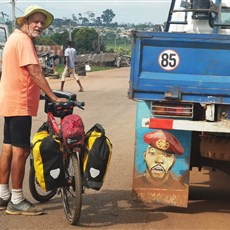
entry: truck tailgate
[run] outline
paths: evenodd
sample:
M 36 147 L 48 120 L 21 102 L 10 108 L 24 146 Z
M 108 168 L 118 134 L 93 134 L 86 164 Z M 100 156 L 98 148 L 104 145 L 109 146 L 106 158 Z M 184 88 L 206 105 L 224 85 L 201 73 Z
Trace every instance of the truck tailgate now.
M 164 33 L 166 32 L 136 32 L 134 35 L 132 54 L 129 97 L 133 99 L 150 100 L 162 100 L 171 98 L 183 101 L 194 102 L 199 102 L 226 103 L 230 103 L 230 37 L 226 35 L 208 34 Z

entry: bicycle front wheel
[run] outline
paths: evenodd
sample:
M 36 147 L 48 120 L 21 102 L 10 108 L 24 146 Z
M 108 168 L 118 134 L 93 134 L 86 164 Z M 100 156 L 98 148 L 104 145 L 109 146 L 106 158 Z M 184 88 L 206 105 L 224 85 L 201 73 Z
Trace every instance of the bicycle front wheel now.
M 82 201 L 82 185 L 81 176 L 80 163 L 78 158 L 76 154 L 71 154 L 65 163 L 66 172 L 68 176 L 68 185 L 64 187 L 63 186 L 61 190 L 62 192 L 62 198 L 64 210 L 66 216 L 68 221 L 71 225 L 76 225 L 79 221 L 81 213 Z
M 52 197 L 56 195 L 57 191 L 57 189 L 54 189 L 50 191 L 44 191 L 40 186 L 36 178 L 34 166 L 33 165 L 30 167 L 29 176 L 29 187 L 31 194 L 35 200 L 36 200 L 42 203 L 42 202 L 46 202 L 50 200 Z

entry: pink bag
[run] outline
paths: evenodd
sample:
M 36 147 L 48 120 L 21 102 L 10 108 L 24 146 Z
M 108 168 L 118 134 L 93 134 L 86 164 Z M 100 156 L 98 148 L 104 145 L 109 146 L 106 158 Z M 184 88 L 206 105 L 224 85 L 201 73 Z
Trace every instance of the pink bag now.
M 84 138 L 85 136 L 84 125 L 82 121 L 81 117 L 75 114 L 71 114 L 64 117 L 61 124 L 62 135 L 63 139 L 63 143 L 67 146 L 71 148 L 77 145 L 84 145 Z

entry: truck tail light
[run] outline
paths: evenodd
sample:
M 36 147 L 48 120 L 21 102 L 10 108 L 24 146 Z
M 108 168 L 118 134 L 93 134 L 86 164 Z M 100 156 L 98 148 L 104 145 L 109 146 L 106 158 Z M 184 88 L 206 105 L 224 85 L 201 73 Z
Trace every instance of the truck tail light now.
M 193 116 L 193 104 L 183 103 L 177 104 L 179 103 L 157 102 L 152 102 L 151 107 L 151 111 L 153 116 L 156 117 L 179 117 L 192 118 Z

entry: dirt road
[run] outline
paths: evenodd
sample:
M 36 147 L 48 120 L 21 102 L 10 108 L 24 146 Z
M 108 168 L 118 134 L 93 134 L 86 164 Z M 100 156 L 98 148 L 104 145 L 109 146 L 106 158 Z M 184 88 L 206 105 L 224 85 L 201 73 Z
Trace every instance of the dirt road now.
M 120 69 L 91 73 L 81 79 L 86 92 L 78 93 L 78 100 L 85 101 L 86 105 L 84 111 L 74 109 L 84 120 L 86 132 L 94 123 L 99 122 L 104 126 L 107 134 L 114 146 L 112 159 L 108 173 L 103 188 L 99 191 L 86 190 L 83 199 L 82 216 L 78 227 L 69 225 L 65 218 L 59 194 L 55 196 L 49 203 L 37 204 L 46 210 L 46 214 L 41 216 L 34 217 L 18 216 L 10 216 L 1 211 L 0 214 L 0 229 L 75 229 L 79 227 L 87 229 L 179 229 L 228 229 L 230 222 L 230 189 L 229 176 L 219 172 L 213 173 L 206 169 L 199 172 L 195 168 L 191 173 L 191 184 L 189 205 L 187 209 L 164 206 L 160 206 L 148 207 L 134 200 L 133 200 L 131 191 L 132 181 L 132 174 L 134 158 L 135 128 L 135 115 L 136 103 L 127 98 L 129 75 L 129 68 L 120 68 Z M 33 134 L 45 119 L 45 115 L 43 112 L 43 102 L 41 102 L 39 110 L 39 115 L 33 119 Z M 64 86 L 66 91 L 77 92 L 79 88 L 73 79 L 69 78 Z M 28 167 L 27 174 L 24 185 L 25 193 L 30 200 L 35 203 L 28 190 Z M 60 85 L 60 80 L 49 80 L 53 89 L 59 89 Z M 0 134 L 0 140 L 2 143 L 2 137 Z M 2 117 L 0 123 L 2 128 Z

